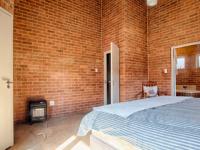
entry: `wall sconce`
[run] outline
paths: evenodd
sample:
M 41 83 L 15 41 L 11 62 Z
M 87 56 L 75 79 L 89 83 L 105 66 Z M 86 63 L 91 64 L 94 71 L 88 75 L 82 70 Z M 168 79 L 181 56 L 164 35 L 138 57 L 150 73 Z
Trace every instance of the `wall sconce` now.
M 152 7 L 157 5 L 158 1 L 159 0 L 148 0 L 146 1 L 148 6 Z

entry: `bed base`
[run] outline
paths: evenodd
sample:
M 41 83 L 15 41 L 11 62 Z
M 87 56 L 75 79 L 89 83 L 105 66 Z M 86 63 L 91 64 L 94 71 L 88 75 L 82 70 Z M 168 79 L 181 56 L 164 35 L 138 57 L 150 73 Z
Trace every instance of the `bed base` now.
M 90 149 L 93 150 L 141 150 L 128 142 L 121 139 L 117 137 L 115 137 L 108 135 L 101 133 L 103 132 L 92 131 L 92 134 L 90 136 Z

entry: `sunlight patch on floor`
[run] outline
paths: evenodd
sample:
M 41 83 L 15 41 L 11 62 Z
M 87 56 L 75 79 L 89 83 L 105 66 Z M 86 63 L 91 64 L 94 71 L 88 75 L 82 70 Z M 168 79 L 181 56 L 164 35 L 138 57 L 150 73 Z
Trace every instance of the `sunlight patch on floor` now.
M 71 143 L 76 139 L 76 136 L 72 135 L 74 136 L 72 136 L 63 143 L 60 145 L 58 145 L 60 146 L 55 149 L 57 150 L 63 150 Z
M 80 141 L 70 150 L 90 150 L 90 148 L 88 147 L 89 146 L 84 143 L 85 142 Z
M 69 148 L 70 147 L 71 147 L 70 150 L 90 150 L 89 146 L 82 141 L 78 140 L 80 141 L 76 141 L 77 139 L 78 138 L 74 135 L 69 138 L 55 149 L 58 150 L 65 150 Z

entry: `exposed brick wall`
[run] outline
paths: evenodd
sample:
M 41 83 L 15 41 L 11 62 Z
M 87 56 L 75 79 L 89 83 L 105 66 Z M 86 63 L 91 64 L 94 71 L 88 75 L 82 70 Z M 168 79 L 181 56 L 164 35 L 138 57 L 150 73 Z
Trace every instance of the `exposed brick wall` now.
M 176 49 L 176 53 L 177 57 L 184 57 L 185 59 L 185 68 L 183 69 L 179 69 L 177 70 L 176 79 L 176 84 L 179 85 L 196 85 L 197 90 L 200 90 L 200 69 L 197 65 L 197 56 L 199 56 L 200 54 L 200 47 L 196 46 L 190 46 L 188 47 Z
M 67 0 L 17 0 L 15 3 L 14 30 L 14 95 L 15 121 L 24 120 L 26 112 L 27 97 L 30 96 L 39 95 L 43 96 L 48 100 L 55 100 L 55 107 L 51 108 L 49 112 L 51 116 L 56 116 L 67 113 L 73 112 L 88 111 L 93 107 L 103 103 L 103 53 L 101 49 L 101 15 L 101 4 L 99 0 L 75 0 L 71 1 Z M 95 74 L 94 67 L 98 68 L 99 72 Z
M 124 12 L 123 1 L 121 0 L 102 0 L 102 38 L 103 44 L 102 46 L 104 51 L 110 50 L 110 43 L 113 42 L 119 46 L 120 47 L 122 46 L 123 38 L 123 28 L 124 24 L 123 20 Z
M 149 33 L 148 36 L 149 68 L 149 72 L 150 80 L 158 81 L 161 91 L 167 91 L 169 95 L 171 92 L 171 47 L 174 46 L 180 45 L 197 41 L 200 41 L 200 0 L 160 0 L 157 6 L 149 8 L 148 15 L 148 25 L 149 23 L 148 30 Z M 163 74 L 162 71 L 164 68 L 168 68 L 168 74 Z
M 147 65 L 149 69 L 149 79 L 157 81 L 162 91 L 167 91 L 170 95 L 171 87 L 171 47 L 196 41 L 200 41 L 200 0 L 160 0 L 158 5 L 147 10 L 145 0 L 76 0 L 72 1 L 64 0 L 38 0 L 18 0 L 15 2 L 14 43 L 14 83 L 15 120 L 24 120 L 26 111 L 26 97 L 33 95 L 43 95 L 49 100 L 56 100 L 56 106 L 50 110 L 51 115 L 55 116 L 71 112 L 80 111 L 87 111 L 92 107 L 103 103 L 103 52 L 110 49 L 110 42 L 116 43 L 120 49 L 120 101 L 125 101 L 131 99 L 135 99 L 141 90 L 142 81 L 147 80 Z M 169 70 L 168 74 L 163 74 L 162 71 L 165 67 Z M 98 73 L 93 72 L 95 67 L 99 69 Z M 148 26 L 146 21 L 148 17 Z M 149 55 L 147 60 L 147 54 Z
M 147 9 L 145 1 L 146 0 L 126 0 L 125 3 L 125 25 L 124 34 L 125 42 L 124 55 L 125 77 L 125 96 L 124 100 L 130 100 L 138 98 L 141 98 L 136 95 L 141 92 L 142 88 L 142 82 L 146 81 L 147 79 L 147 73 L 148 75 L 147 68 L 148 65 L 147 60 Z
M 134 99 L 137 98 L 137 94 L 141 91 L 142 80 L 143 81 L 147 80 L 147 64 L 146 41 L 146 32 L 147 26 L 146 22 L 147 18 L 146 13 L 146 5 L 144 0 L 133 0 L 135 1 L 129 0 L 103 0 L 102 7 L 102 21 L 103 49 L 104 51 L 109 50 L 110 43 L 113 42 L 117 44 L 120 49 L 120 101 L 126 101 L 130 99 Z
M 73 1 L 46 1 L 42 0 L 38 1 L 34 0 L 30 1 L 22 0 L 15 1 L 14 44 L 14 80 L 15 84 L 14 89 L 15 117 L 16 121 L 25 119 L 27 101 L 27 97 L 37 95 L 42 95 L 48 100 L 56 100 L 56 106 L 51 108 L 49 113 L 54 116 L 76 111 L 87 111 L 92 107 L 103 103 L 103 52 L 110 49 L 110 42 L 116 43 L 120 49 L 120 100 L 123 101 L 136 98 L 136 94 L 141 90 L 141 82 L 147 79 L 147 55 L 145 54 L 146 46 L 146 6 L 144 2 L 139 0 L 135 1 L 125 0 L 103 0 L 101 5 L 101 1 L 95 0 L 92 2 L 88 0 L 86 1 L 77 0 Z M 100 71 L 97 73 L 93 72 L 95 67 Z M 101 45 L 101 37 L 103 50 L 100 49 Z
M 0 0 L 0 7 L 1 7 L 5 9 L 12 14 L 13 14 L 14 10 L 14 0 Z

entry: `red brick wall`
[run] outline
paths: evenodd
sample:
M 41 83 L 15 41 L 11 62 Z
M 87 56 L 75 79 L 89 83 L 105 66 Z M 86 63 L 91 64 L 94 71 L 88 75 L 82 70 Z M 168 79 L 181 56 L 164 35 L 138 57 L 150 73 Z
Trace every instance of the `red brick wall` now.
M 43 96 L 48 100 L 55 100 L 55 107 L 52 107 L 49 112 L 51 116 L 58 116 L 67 113 L 73 112 L 88 111 L 93 107 L 103 103 L 103 53 L 101 50 L 101 15 L 101 4 L 99 0 L 75 0 L 71 1 L 67 0 L 62 1 L 58 0 L 17 0 L 15 3 L 14 30 L 14 95 L 15 121 L 24 120 L 26 112 L 27 97 L 36 95 Z M 99 72 L 95 74 L 94 67 L 98 68 Z
M 141 89 L 142 81 L 147 80 L 147 65 L 149 68 L 149 79 L 157 81 L 162 91 L 171 92 L 171 47 L 200 40 L 200 0 L 160 0 L 158 5 L 148 9 L 148 17 L 145 2 L 145 0 L 102 0 L 102 8 L 100 0 L 87 0 L 83 1 L 79 0 L 70 1 L 48 0 L 50 1 L 38 0 L 17 0 L 15 4 L 14 43 L 14 78 L 15 84 L 14 89 L 15 111 L 15 120 L 24 120 L 26 111 L 26 97 L 33 95 L 43 95 L 49 100 L 56 100 L 56 105 L 51 111 L 51 115 L 55 116 L 69 112 L 89 110 L 93 106 L 98 105 L 103 103 L 103 52 L 109 49 L 110 42 L 116 43 L 120 49 L 120 100 L 123 101 L 136 98 Z M 162 71 L 165 67 L 169 70 L 168 74 L 163 74 Z M 93 72 L 95 67 L 99 69 L 98 73 Z M 149 55 L 147 60 L 146 49 Z M 148 27 L 146 21 L 148 19 Z
M 130 99 L 134 99 L 137 98 L 137 95 L 141 90 L 142 81 L 145 81 L 147 78 L 147 64 L 146 41 L 146 32 L 147 26 L 146 22 L 147 18 L 146 13 L 146 5 L 144 0 L 133 0 L 135 1 L 129 0 L 103 0 L 102 15 L 102 25 L 103 49 L 104 51 L 109 50 L 110 43 L 113 42 L 119 46 L 120 50 L 120 101 L 126 101 Z
M 124 26 L 123 17 L 124 16 L 123 1 L 121 0 L 102 0 L 102 40 L 103 44 L 102 46 L 104 51 L 110 50 L 110 43 L 113 42 L 119 46 L 120 47 L 122 46 L 123 40 L 123 24 Z
M 149 72 L 150 80 L 158 81 L 161 91 L 167 91 L 169 95 L 171 92 L 171 47 L 174 46 L 180 45 L 197 41 L 200 41 L 200 0 L 160 0 L 158 5 L 149 9 L 148 14 L 148 21 L 149 27 L 148 25 L 149 32 L 148 36 L 149 68 Z M 165 68 L 169 70 L 168 74 L 163 74 L 161 70 Z
M 136 99 L 138 97 L 138 93 L 140 93 L 142 89 L 142 82 L 146 81 L 147 79 L 147 73 L 148 75 L 147 68 L 148 65 L 147 60 L 147 9 L 145 1 L 146 0 L 126 0 L 125 3 L 125 23 L 124 34 L 125 42 L 124 55 L 125 77 L 124 76 L 125 82 L 125 96 L 124 100 L 129 100 Z
M 144 2 L 139 0 L 134 1 L 128 0 L 103 0 L 101 6 L 101 1 L 95 0 L 92 2 L 88 0 L 84 1 L 78 0 L 71 2 L 66 0 L 62 2 L 58 1 L 46 1 L 42 0 L 38 1 L 34 0 L 30 1 L 22 0 L 15 1 L 14 44 L 14 80 L 15 84 L 14 89 L 15 117 L 16 121 L 25 119 L 27 99 L 27 97 L 36 95 L 43 96 L 48 100 L 55 100 L 56 105 L 50 109 L 49 113 L 53 116 L 57 116 L 61 114 L 78 111 L 87 111 L 92 107 L 103 103 L 103 52 L 110 49 L 110 42 L 116 43 L 120 48 L 120 99 L 123 101 L 136 98 L 136 94 L 141 90 L 141 82 L 147 78 L 147 56 L 145 52 L 146 48 L 146 6 Z M 100 71 L 97 73 L 93 72 L 95 67 Z M 101 50 L 101 43 L 103 50 Z
M 14 0 L 0 0 L 0 7 L 1 7 L 5 9 L 12 14 L 13 14 L 14 10 Z

